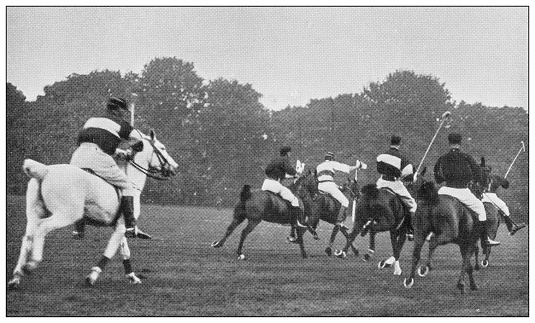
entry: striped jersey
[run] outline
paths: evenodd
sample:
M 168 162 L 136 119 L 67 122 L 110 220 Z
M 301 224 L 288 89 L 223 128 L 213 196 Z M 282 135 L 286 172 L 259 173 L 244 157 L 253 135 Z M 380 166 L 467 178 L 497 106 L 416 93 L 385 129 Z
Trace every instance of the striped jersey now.
M 86 142 L 97 144 L 106 154 L 113 155 L 115 151 L 123 139 L 128 140 L 130 134 L 134 129 L 128 122 L 117 116 L 111 113 L 107 113 L 101 117 L 94 117 L 87 120 L 78 136 L 78 144 Z
M 409 160 L 395 147 L 391 147 L 386 153 L 382 154 L 377 157 L 377 170 L 380 174 L 391 177 L 399 178 L 408 176 L 413 174 L 414 172 L 413 166 Z
M 340 171 L 346 173 L 350 173 L 350 166 L 345 164 L 330 160 L 326 160 L 320 164 L 316 168 L 318 181 L 322 182 L 327 181 L 334 181 L 335 170 Z

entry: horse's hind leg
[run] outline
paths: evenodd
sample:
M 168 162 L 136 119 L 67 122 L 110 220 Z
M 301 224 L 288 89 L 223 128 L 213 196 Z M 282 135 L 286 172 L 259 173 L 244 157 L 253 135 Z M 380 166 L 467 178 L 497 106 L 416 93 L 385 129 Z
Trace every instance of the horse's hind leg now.
M 120 252 L 122 256 L 123 260 L 123 266 L 126 278 L 130 281 L 131 284 L 141 284 L 141 280 L 137 277 L 132 269 L 131 261 L 130 260 L 131 254 L 127 241 L 126 237 L 123 236 L 121 241 L 120 248 Z
M 262 220 L 257 220 L 249 219 L 247 225 L 242 231 L 240 240 L 237 251 L 238 257 L 238 259 L 244 260 L 245 256 L 242 252 L 243 245 L 246 238 L 249 233 L 253 231 L 253 230 L 261 221 Z
M 217 248 L 222 247 L 226 241 L 227 239 L 233 232 L 236 228 L 238 226 L 244 221 L 246 217 L 241 215 L 235 215 L 232 221 L 228 227 L 227 226 L 226 232 L 224 236 L 221 240 L 216 241 L 211 244 L 212 247 Z
M 375 252 L 375 240 L 376 232 L 372 230 L 369 234 L 369 244 L 368 249 L 366 254 L 364 255 L 363 260 L 367 262 L 371 260 L 372 257 Z

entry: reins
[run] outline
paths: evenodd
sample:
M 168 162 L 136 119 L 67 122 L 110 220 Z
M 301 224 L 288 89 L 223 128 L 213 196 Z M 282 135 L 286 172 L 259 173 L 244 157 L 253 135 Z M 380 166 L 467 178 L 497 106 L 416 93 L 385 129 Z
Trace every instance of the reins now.
M 132 166 L 147 176 L 154 179 L 159 180 L 169 180 L 170 177 L 162 166 L 166 165 L 170 165 L 168 161 L 165 157 L 154 144 L 152 140 L 147 140 L 151 145 L 153 149 L 152 153 L 156 155 L 160 164 L 161 168 L 160 170 L 156 170 L 150 167 L 149 168 L 145 168 L 140 165 L 134 161 L 134 158 L 130 159 L 129 162 Z

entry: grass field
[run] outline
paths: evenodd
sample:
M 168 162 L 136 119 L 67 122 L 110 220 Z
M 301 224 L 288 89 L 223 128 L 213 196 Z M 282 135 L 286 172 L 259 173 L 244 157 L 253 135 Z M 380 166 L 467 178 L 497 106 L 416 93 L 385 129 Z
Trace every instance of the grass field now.
M 263 222 L 248 236 L 244 250 L 247 260 L 237 261 L 236 250 L 243 223 L 220 249 L 211 248 L 210 244 L 222 236 L 231 218 L 231 209 L 191 208 L 186 207 L 143 205 L 140 227 L 159 238 L 151 241 L 133 240 L 130 244 L 134 269 L 144 282 L 140 285 L 129 285 L 123 274 L 122 263 L 117 255 L 106 268 L 95 285 L 90 287 L 84 285 L 84 278 L 100 258 L 111 232 L 110 228 L 89 227 L 85 239 L 81 241 L 70 239 L 70 227 L 51 232 L 46 240 L 44 260 L 34 274 L 23 278 L 20 290 L 6 292 L 6 316 L 529 316 L 528 228 L 510 237 L 502 225 L 497 238 L 503 244 L 493 249 L 489 267 L 474 274 L 480 289 L 463 295 L 455 288 L 460 269 L 461 259 L 457 245 L 440 246 L 436 253 L 433 271 L 425 278 L 417 277 L 413 289 L 403 288 L 403 278 L 409 273 L 412 242 L 407 243 L 401 257 L 402 276 L 393 276 L 393 269 L 377 269 L 377 263 L 390 256 L 389 238 L 386 233 L 378 235 L 377 248 L 373 261 L 365 264 L 360 257 L 349 256 L 346 260 L 327 257 L 324 251 L 332 226 L 322 222 L 319 227 L 320 241 L 316 241 L 307 233 L 305 241 L 309 259 L 302 259 L 297 245 L 285 243 L 289 227 Z M 10 279 L 17 260 L 25 226 L 24 197 L 7 197 L 6 208 L 6 279 Z M 356 244 L 362 254 L 367 248 L 367 239 L 358 238 Z M 335 243 L 339 249 L 344 241 L 341 235 Z

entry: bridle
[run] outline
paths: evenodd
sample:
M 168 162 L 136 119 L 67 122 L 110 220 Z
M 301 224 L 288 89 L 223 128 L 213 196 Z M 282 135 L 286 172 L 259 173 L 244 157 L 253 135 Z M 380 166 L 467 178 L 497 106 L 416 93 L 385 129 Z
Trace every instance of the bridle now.
M 155 145 L 153 140 L 146 139 L 152 145 L 153 151 L 150 159 L 152 159 L 152 155 L 156 155 L 160 164 L 160 168 L 159 169 L 150 166 L 147 168 L 142 167 L 142 166 L 135 162 L 133 157 L 128 161 L 132 166 L 147 176 L 154 179 L 159 180 L 169 180 L 171 175 L 169 171 L 164 167 L 170 165 L 167 159 L 159 149 Z

